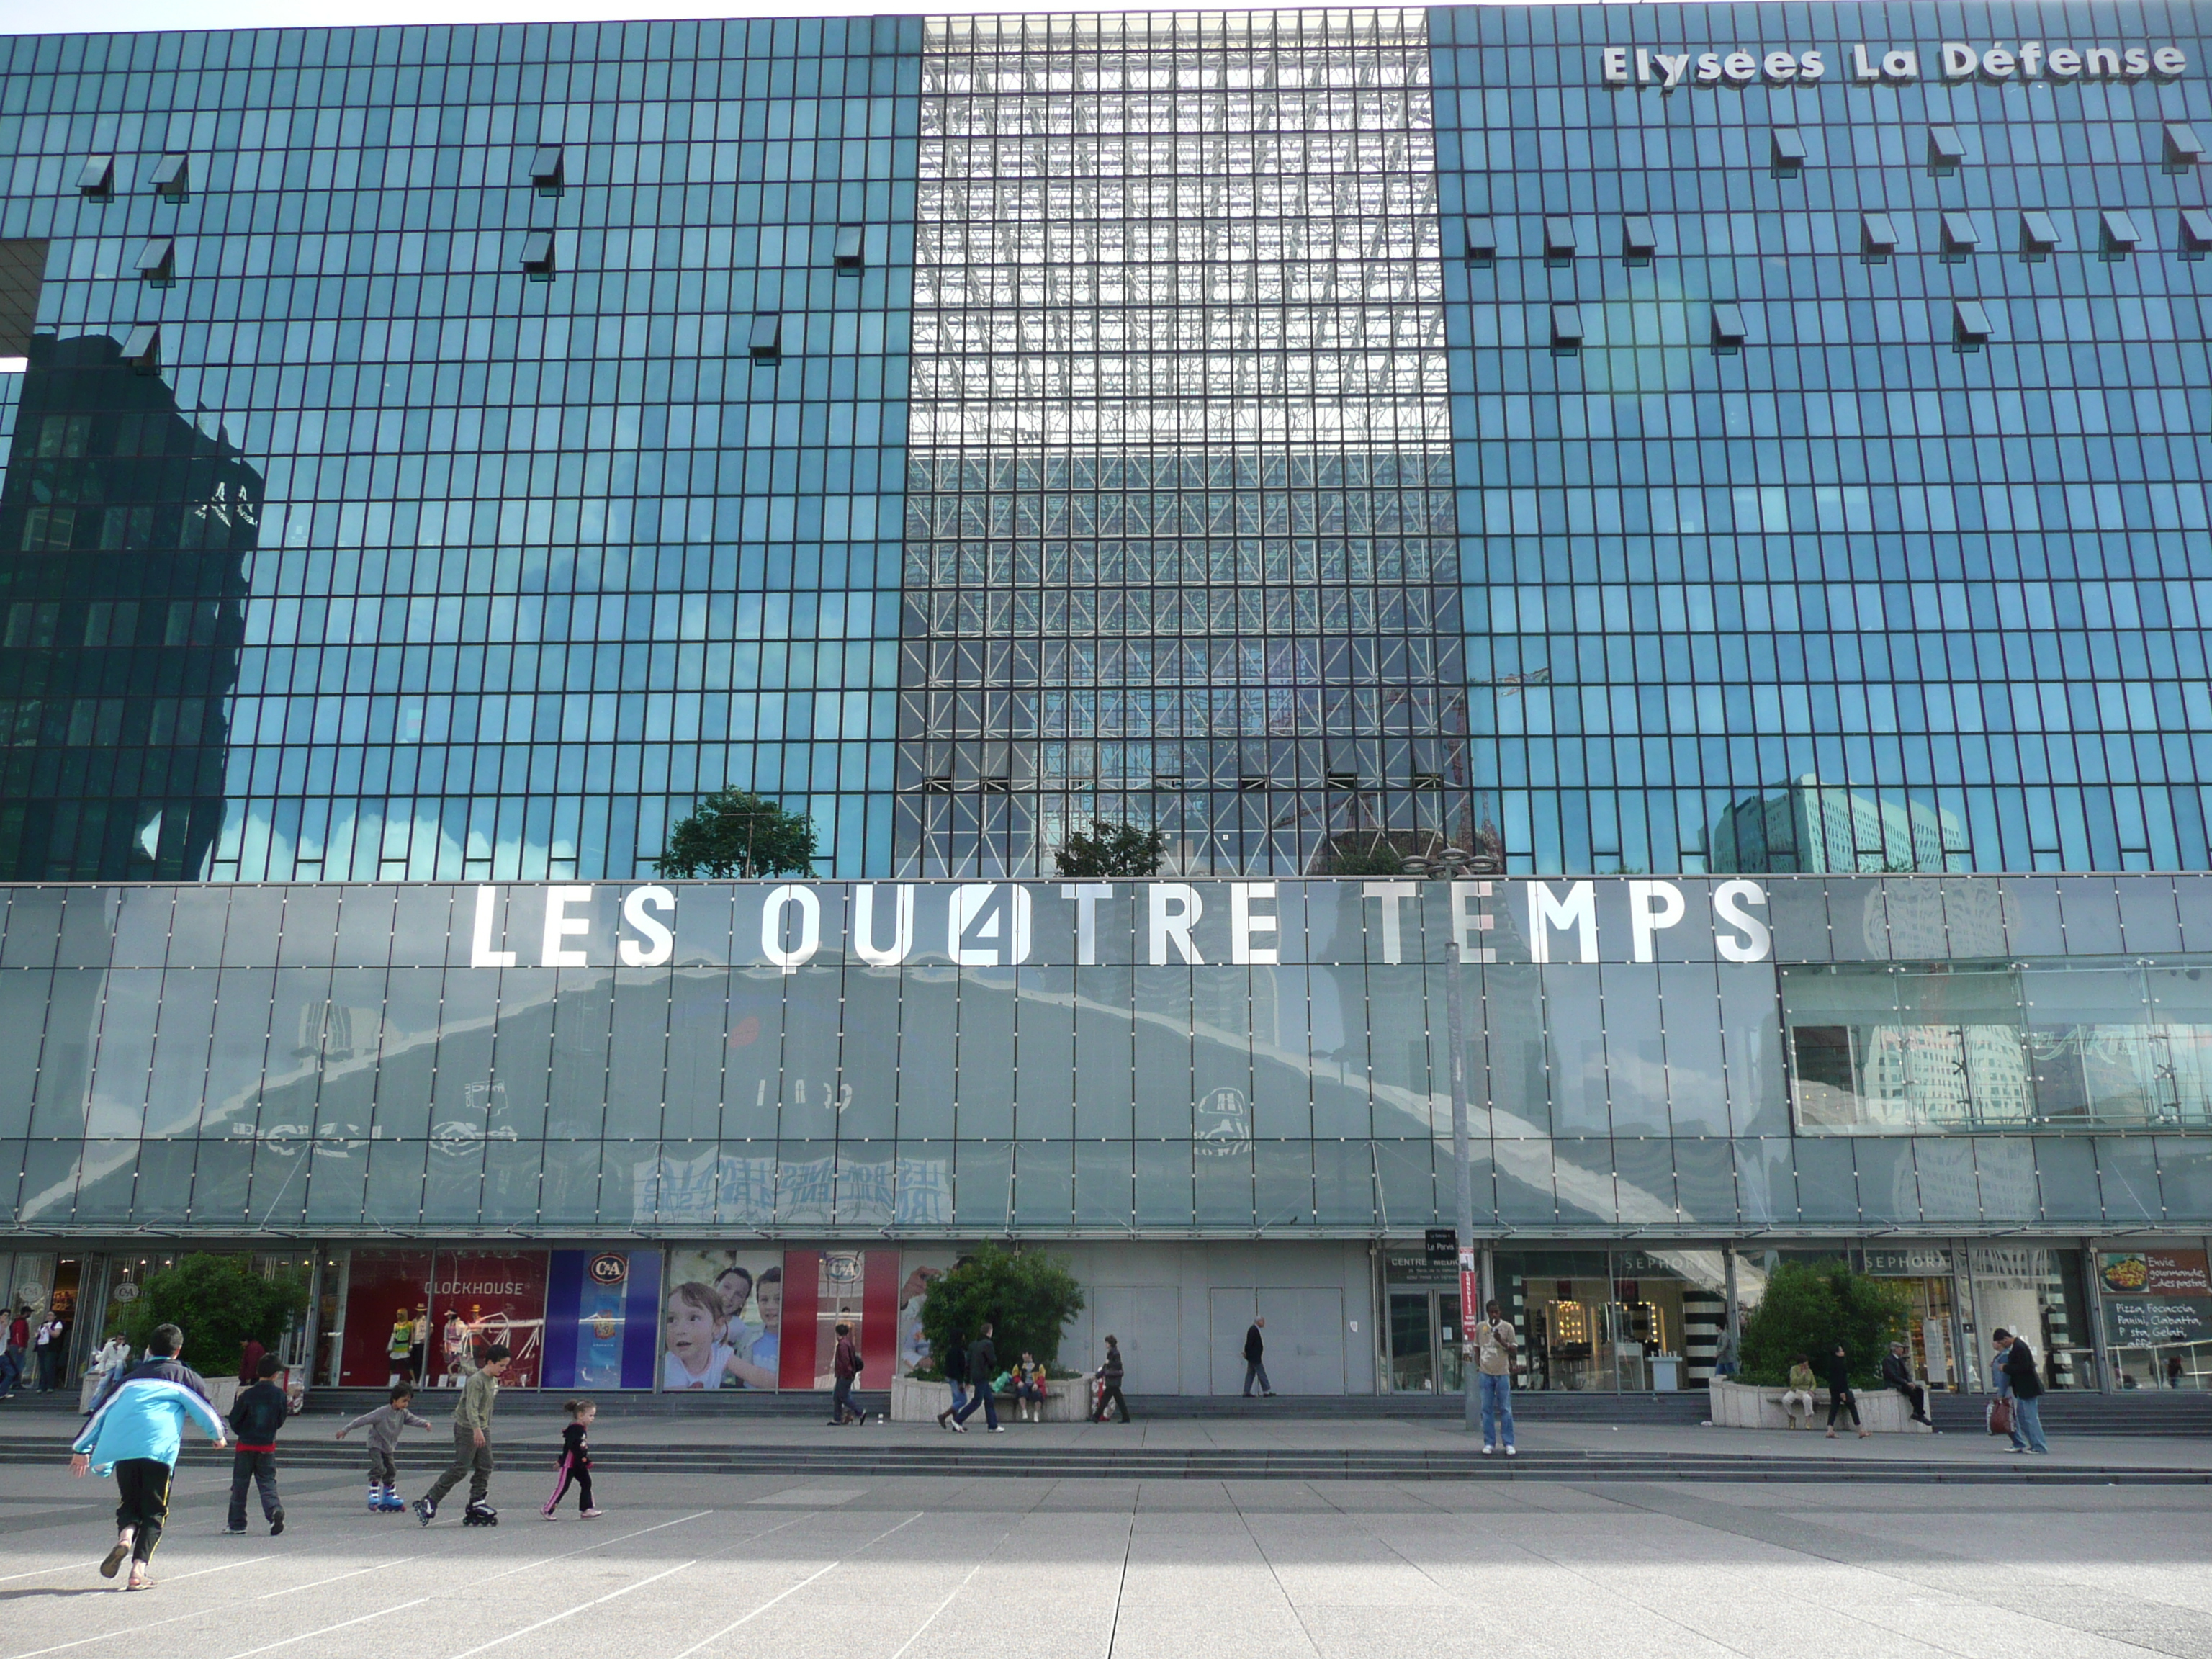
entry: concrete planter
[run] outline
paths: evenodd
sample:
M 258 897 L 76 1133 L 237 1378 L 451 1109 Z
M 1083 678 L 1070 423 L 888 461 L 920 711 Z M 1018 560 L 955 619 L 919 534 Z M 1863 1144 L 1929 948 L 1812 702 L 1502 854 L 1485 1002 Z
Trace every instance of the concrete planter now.
M 902 1376 L 892 1381 L 890 1416 L 895 1422 L 931 1422 L 951 1402 L 948 1385 L 941 1380 L 922 1381 Z M 1042 1420 L 1048 1422 L 1083 1421 L 1089 1414 L 1091 1384 L 1088 1378 L 1048 1381 L 1042 1411 Z M 1010 1395 L 996 1396 L 998 1412 L 1002 1423 L 1014 1423 L 1016 1402 Z M 969 1419 L 971 1426 L 981 1419 L 981 1409 Z
M 1717 1427 L 1824 1432 L 1826 1417 L 1826 1388 L 1814 1389 L 1814 1413 L 1794 1425 L 1782 1408 L 1783 1389 L 1745 1384 L 1717 1376 L 1710 1383 L 1711 1421 Z M 1858 1390 L 1855 1395 L 1863 1426 L 1875 1433 L 1927 1433 L 1929 1426 L 1911 1420 L 1910 1404 L 1896 1391 L 1882 1389 Z M 1849 1432 L 1848 1418 L 1838 1419 L 1838 1435 Z

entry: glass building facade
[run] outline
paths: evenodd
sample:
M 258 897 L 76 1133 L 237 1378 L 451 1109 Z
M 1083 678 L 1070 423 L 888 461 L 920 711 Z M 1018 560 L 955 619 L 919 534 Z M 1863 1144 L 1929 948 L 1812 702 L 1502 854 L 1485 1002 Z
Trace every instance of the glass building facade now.
M 2212 1377 L 2211 703 L 2199 605 L 2212 605 L 2207 43 L 2185 9 L 1902 4 L 1265 11 L 21 36 L 0 50 L 0 1290 L 82 1306 L 82 1342 L 116 1291 L 185 1241 L 301 1257 L 319 1277 L 317 1376 L 379 1382 L 402 1347 L 438 1375 L 447 1319 L 527 1329 L 546 1385 L 813 1387 L 823 1321 L 860 1320 L 872 1355 L 905 1364 L 916 1289 L 973 1239 L 1012 1237 L 1069 1253 L 1149 1389 L 1202 1392 L 1255 1310 L 1311 1335 L 1289 1359 L 1310 1392 L 1456 1387 L 1457 1281 L 1418 1242 L 1455 1218 L 1455 1097 L 1467 1113 L 1478 1234 L 1547 1388 L 1661 1388 L 1710 1375 L 1724 1304 L 1784 1260 L 1842 1255 L 1911 1285 L 1916 1363 L 1970 1381 L 1990 1325 L 2026 1326 L 2073 1387 Z M 724 786 L 810 814 L 820 857 L 781 884 L 653 882 L 669 824 Z M 1060 881 L 1054 848 L 1100 820 L 1164 833 L 1157 880 Z

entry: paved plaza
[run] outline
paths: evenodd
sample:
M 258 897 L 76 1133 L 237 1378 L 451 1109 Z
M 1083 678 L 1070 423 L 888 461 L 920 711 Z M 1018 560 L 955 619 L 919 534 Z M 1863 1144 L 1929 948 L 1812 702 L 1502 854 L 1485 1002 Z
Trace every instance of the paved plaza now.
M 1808 1656 L 2212 1655 L 2212 1486 L 1967 1485 L 1919 1481 L 1248 1481 L 620 1472 L 620 1443 L 660 1434 L 689 1444 L 698 1425 L 608 1424 L 599 1521 L 539 1519 L 549 1466 L 537 1417 L 515 1414 L 493 1494 L 505 1523 L 492 1530 L 366 1514 L 354 1471 L 303 1457 L 285 1482 L 286 1534 L 222 1536 L 226 1474 L 188 1463 L 151 1593 L 120 1594 L 94 1571 L 110 1535 L 110 1483 L 73 1480 L 58 1462 L 0 1465 L 0 1659 L 137 1651 L 177 1659 L 573 1655 L 626 1659 L 975 1659 L 975 1656 Z M 2212 1448 L 2113 1437 L 2064 1447 L 2047 1467 L 2203 1465 Z M 1448 1426 L 1157 1425 L 1147 1436 L 1444 1437 Z M 1646 1429 L 1639 1447 L 1756 1449 L 1778 1437 Z M 2003 1456 L 1979 1441 L 1945 1436 L 1910 1448 L 1920 1462 Z M 1550 1448 L 1623 1437 L 1603 1427 L 1546 1425 L 1523 1435 Z M 781 1441 L 799 1425 L 726 1425 Z M 1904 1450 L 1838 1442 L 1838 1458 Z M 865 1433 L 907 1441 L 928 1431 L 890 1425 Z M 287 1435 L 327 1440 L 311 1415 Z M 0 1426 L 19 1449 L 28 1422 Z

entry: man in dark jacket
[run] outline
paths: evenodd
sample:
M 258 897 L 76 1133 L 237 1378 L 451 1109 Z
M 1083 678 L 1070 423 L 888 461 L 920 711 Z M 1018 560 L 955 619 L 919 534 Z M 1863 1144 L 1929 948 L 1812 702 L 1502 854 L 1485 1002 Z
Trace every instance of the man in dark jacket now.
M 1881 1366 L 1881 1378 L 1886 1386 L 1905 1396 L 1909 1402 L 1913 1420 L 1934 1426 L 1927 1411 L 1926 1388 L 1913 1377 L 1905 1343 L 1893 1342 Z
M 2025 1444 L 2011 1447 L 2012 1450 L 2048 1455 L 2049 1450 L 2039 1421 L 2039 1395 L 2045 1391 L 2033 1352 L 2026 1342 L 2001 1327 L 1993 1334 L 2002 1360 L 2002 1369 L 2013 1403 L 2015 1434 Z
M 956 1332 L 950 1334 L 944 1354 L 943 1370 L 951 1391 L 951 1404 L 936 1417 L 941 1429 L 949 1426 L 949 1419 L 967 1404 L 967 1382 L 969 1378 L 966 1343 L 962 1334 Z
M 1004 1431 L 996 1417 L 992 1380 L 998 1365 L 992 1338 L 994 1327 L 987 1322 L 981 1327 L 981 1335 L 969 1346 L 966 1358 L 971 1398 L 951 1419 L 951 1429 L 964 1433 L 964 1421 L 980 1405 L 984 1408 L 988 1432 Z
M 1255 1319 L 1249 1328 L 1243 1343 L 1243 1354 L 1246 1367 L 1243 1392 L 1243 1397 L 1251 1398 L 1255 1378 L 1265 1397 L 1273 1397 L 1274 1394 L 1264 1367 L 1264 1316 Z
M 1121 1422 L 1125 1425 L 1130 1421 L 1130 1413 L 1121 1387 L 1124 1372 L 1124 1363 L 1115 1335 L 1109 1334 L 1105 1339 L 1106 1351 L 1097 1374 L 1100 1383 L 1098 1403 L 1091 1421 L 1103 1423 L 1109 1405 L 1118 1407 Z
M 274 1380 L 283 1367 L 276 1356 L 264 1353 L 257 1364 L 258 1381 L 239 1393 L 228 1419 L 236 1438 L 227 1531 L 236 1535 L 246 1532 L 246 1501 L 249 1481 L 258 1486 L 260 1503 L 272 1537 L 284 1531 L 285 1518 L 276 1480 L 275 1437 L 289 1415 L 284 1389 Z

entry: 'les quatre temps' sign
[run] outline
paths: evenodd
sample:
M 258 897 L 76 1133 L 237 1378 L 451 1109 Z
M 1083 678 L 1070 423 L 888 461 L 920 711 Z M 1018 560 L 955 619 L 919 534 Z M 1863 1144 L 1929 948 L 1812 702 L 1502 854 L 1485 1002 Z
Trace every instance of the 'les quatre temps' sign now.
M 1985 46 L 1943 41 L 1931 58 L 1943 82 L 2039 82 L 2169 80 L 2184 75 L 2189 67 L 2186 52 L 2178 46 L 2048 46 L 2039 40 Z M 1662 51 L 1656 48 L 1608 46 L 1599 51 L 1600 81 L 1608 86 L 1655 86 L 1668 93 L 1682 85 L 1713 87 L 1819 82 L 1828 76 L 1832 66 L 1821 50 Z M 1850 84 L 1894 84 L 1917 82 L 1923 78 L 1922 53 L 1917 47 L 1896 48 L 1855 43 L 1840 49 L 1841 68 Z

